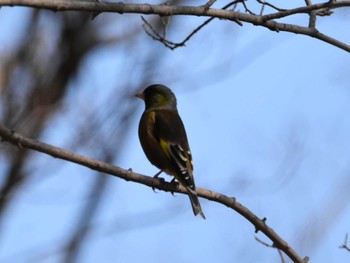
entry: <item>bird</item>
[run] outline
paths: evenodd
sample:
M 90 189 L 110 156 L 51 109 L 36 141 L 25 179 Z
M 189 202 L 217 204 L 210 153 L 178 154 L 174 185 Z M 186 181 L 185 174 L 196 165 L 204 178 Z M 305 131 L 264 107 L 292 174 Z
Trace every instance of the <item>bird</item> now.
M 139 138 L 143 151 L 150 162 L 161 171 L 153 177 L 158 177 L 161 172 L 163 172 L 174 177 L 173 181 L 177 180 L 182 185 L 186 188 L 190 200 L 195 217 L 199 214 L 204 219 L 206 219 L 201 207 L 197 194 L 193 174 L 193 168 L 192 157 L 184 125 L 177 109 L 177 100 L 174 93 L 167 87 L 161 84 L 154 84 L 149 86 L 141 93 L 134 95 L 143 100 L 145 104 L 145 109 L 140 119 L 138 131 Z

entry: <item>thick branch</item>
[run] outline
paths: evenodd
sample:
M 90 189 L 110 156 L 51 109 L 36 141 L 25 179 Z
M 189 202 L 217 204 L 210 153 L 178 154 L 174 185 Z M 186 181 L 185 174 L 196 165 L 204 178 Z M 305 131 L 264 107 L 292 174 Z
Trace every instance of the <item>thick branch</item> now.
M 329 1 L 324 3 L 316 4 L 309 5 L 292 9 L 288 10 L 283 10 L 272 14 L 264 15 L 262 18 L 266 20 L 277 19 L 297 14 L 306 14 L 315 11 L 330 8 L 328 9 L 333 9 L 345 7 L 350 7 L 350 1 L 346 0 L 342 0 L 344 1 Z
M 51 10 L 56 11 L 66 11 L 70 10 L 77 11 L 87 11 L 95 14 L 104 12 L 125 13 L 154 14 L 162 16 L 182 15 L 203 16 L 230 20 L 236 22 L 241 21 L 269 28 L 277 32 L 284 31 L 310 36 L 335 46 L 344 50 L 350 53 L 350 46 L 344 43 L 330 37 L 322 34 L 312 28 L 299 26 L 290 24 L 277 23 L 272 19 L 277 19 L 296 14 L 305 13 L 325 9 L 332 9 L 350 6 L 350 0 L 338 1 L 329 1 L 324 3 L 311 5 L 288 10 L 282 10 L 272 14 L 263 15 L 259 15 L 243 13 L 230 10 L 215 9 L 211 8 L 208 9 L 203 6 L 181 6 L 161 5 L 139 4 L 113 3 L 105 3 L 94 1 L 80 1 L 58 0 L 0 0 L 0 6 L 24 6 Z
M 350 52 L 350 46 L 338 40 L 321 33 L 316 29 L 315 28 L 296 26 L 298 25 L 293 25 L 282 23 L 278 23 L 272 20 L 271 21 L 267 21 L 260 24 L 261 26 L 266 27 L 272 30 L 277 32 L 282 31 L 300 34 L 309 36 L 323 41 L 344 50 L 348 52 Z
M 54 157 L 76 163 L 89 168 L 121 178 L 127 181 L 132 181 L 162 190 L 186 194 L 185 188 L 181 186 L 177 187 L 173 184 L 163 181 L 159 179 L 135 173 L 130 170 L 125 170 L 115 166 L 71 152 L 67 150 L 49 145 L 33 139 L 27 138 L 11 130 L 0 124 L 0 136 L 3 141 L 8 141 L 20 148 L 24 147 L 50 155 Z M 256 232 L 259 231 L 263 232 L 273 242 L 274 246 L 283 251 L 295 262 L 304 262 L 302 258 L 272 229 L 266 225 L 266 219 L 261 220 L 247 208 L 235 200 L 235 198 L 226 196 L 207 189 L 197 188 L 198 195 L 202 197 L 224 205 L 236 211 L 248 220 L 255 226 Z
M 94 1 L 81 1 L 59 0 L 53 0 L 49 1 L 45 0 L 0 0 L 0 6 L 24 6 L 43 9 L 47 9 L 55 11 L 78 11 L 99 12 L 128 13 L 156 14 L 164 16 L 179 15 L 190 15 L 214 17 L 226 19 L 231 19 L 236 16 L 239 19 L 246 22 L 253 22 L 251 17 L 259 17 L 256 15 L 251 15 L 239 12 L 235 12 L 221 9 L 216 9 L 212 8 L 208 9 L 202 6 L 180 6 L 162 5 L 140 4 L 132 4 L 120 2 L 118 3 L 113 3 Z M 350 0 L 345 0 L 341 1 L 330 1 L 323 3 L 304 6 L 288 10 L 282 10 L 272 14 L 264 15 L 262 19 L 267 20 L 280 18 L 296 14 L 305 13 L 326 8 L 334 9 L 344 7 L 350 7 Z

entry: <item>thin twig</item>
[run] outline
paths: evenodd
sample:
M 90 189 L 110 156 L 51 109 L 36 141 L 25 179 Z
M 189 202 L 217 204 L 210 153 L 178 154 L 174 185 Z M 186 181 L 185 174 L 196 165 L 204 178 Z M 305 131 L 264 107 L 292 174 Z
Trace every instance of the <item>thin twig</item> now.
M 185 46 L 188 41 L 197 33 L 204 27 L 208 24 L 213 20 L 216 18 L 212 17 L 208 19 L 199 26 L 196 28 L 181 42 L 176 43 L 166 39 L 166 35 L 162 36 L 158 33 L 146 19 L 142 16 L 141 17 L 141 18 L 145 24 L 144 28 L 146 33 L 153 39 L 162 43 L 167 47 L 173 50 L 179 47 Z M 238 1 L 234 1 L 222 7 L 222 10 L 228 9 L 231 6 L 235 5 Z M 242 26 L 243 24 L 237 19 L 233 19 L 238 25 Z
M 257 0 L 257 2 L 263 5 L 269 6 L 270 7 L 274 9 L 275 9 L 275 10 L 280 12 L 281 11 L 286 11 L 286 9 L 279 8 L 276 6 L 268 2 L 260 0 Z
M 257 241 L 263 245 L 267 247 L 272 248 L 277 250 L 279 255 L 281 259 L 281 262 L 284 263 L 285 263 L 285 261 L 282 253 L 281 250 L 276 247 L 276 246 L 268 244 L 268 243 L 263 241 L 257 237 L 255 236 L 256 241 Z
M 348 233 L 346 233 L 344 243 L 343 244 L 339 246 L 339 248 L 344 249 L 346 249 L 349 253 L 350 251 L 350 247 L 348 245 Z
M 203 8 L 204 6 L 205 10 L 207 10 L 217 1 L 215 0 L 209 0 L 206 4 L 202 6 Z
M 246 12 L 252 15 L 257 15 L 249 9 L 245 3 L 245 0 L 242 0 L 241 2 L 245 9 L 245 13 Z
M 265 4 L 262 4 L 261 10 L 259 14 L 260 16 L 263 15 L 265 7 Z
M 142 16 L 141 17 L 141 18 L 144 23 L 143 27 L 147 35 L 148 35 L 153 39 L 161 42 L 167 47 L 171 49 L 174 43 L 172 43 L 159 34 L 146 19 Z

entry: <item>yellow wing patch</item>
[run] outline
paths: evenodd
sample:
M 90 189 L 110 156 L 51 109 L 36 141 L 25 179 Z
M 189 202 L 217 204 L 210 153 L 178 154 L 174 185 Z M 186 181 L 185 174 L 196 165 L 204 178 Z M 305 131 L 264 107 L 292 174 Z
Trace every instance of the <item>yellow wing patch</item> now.
M 160 139 L 160 145 L 164 153 L 166 154 L 169 159 L 171 159 L 171 157 L 169 151 L 169 142 L 168 142 L 164 140 Z

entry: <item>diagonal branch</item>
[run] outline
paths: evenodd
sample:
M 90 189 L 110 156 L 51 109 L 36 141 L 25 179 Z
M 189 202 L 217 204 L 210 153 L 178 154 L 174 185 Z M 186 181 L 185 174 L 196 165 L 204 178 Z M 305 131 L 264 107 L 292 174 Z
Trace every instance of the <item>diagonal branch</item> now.
M 109 174 L 127 181 L 131 181 L 161 190 L 169 192 L 176 192 L 186 194 L 185 188 L 181 186 L 177 187 L 172 184 L 159 179 L 135 173 L 131 169 L 127 170 L 93 159 L 88 158 L 61 148 L 56 147 L 39 141 L 28 138 L 17 133 L 0 124 L 0 136 L 3 141 L 7 141 L 17 146 L 21 149 L 26 148 L 47 154 L 60 159 L 79 164 L 97 171 Z M 234 197 L 230 197 L 213 191 L 201 188 L 196 188 L 199 196 L 215 202 L 220 203 L 236 211 L 248 220 L 255 226 L 256 232 L 261 231 L 272 241 L 275 247 L 281 250 L 295 262 L 301 263 L 305 262 L 275 231 L 266 224 L 266 218 L 260 219 L 252 212 L 237 201 Z

